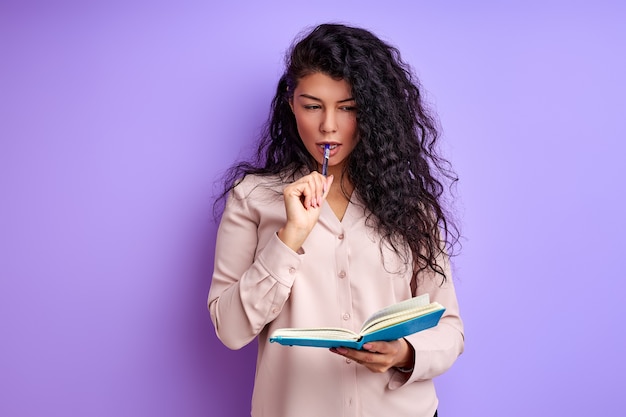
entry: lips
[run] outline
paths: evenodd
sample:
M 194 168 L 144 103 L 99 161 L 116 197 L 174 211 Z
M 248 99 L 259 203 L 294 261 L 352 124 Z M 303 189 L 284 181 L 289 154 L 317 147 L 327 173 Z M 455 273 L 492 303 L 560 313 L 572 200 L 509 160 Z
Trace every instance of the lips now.
M 330 145 L 329 149 L 330 149 L 329 157 L 333 157 L 338 152 L 341 145 L 338 143 L 331 143 L 327 142 L 325 143 L 317 144 L 319 150 L 321 155 L 324 155 L 325 148 L 326 144 Z
M 328 144 L 330 145 L 329 149 L 332 151 L 334 149 L 339 145 L 337 144 Z M 326 145 L 326 143 L 318 145 L 323 151 Z

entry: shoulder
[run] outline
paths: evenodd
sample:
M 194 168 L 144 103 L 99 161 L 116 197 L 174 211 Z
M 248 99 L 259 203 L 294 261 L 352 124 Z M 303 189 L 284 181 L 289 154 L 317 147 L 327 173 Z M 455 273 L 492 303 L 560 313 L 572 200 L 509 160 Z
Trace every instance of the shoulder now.
M 262 217 L 270 211 L 275 211 L 284 206 L 283 191 L 286 185 L 291 183 L 305 174 L 298 169 L 294 174 L 293 170 L 286 173 L 272 174 L 248 174 L 236 181 L 234 185 L 228 193 L 225 204 L 224 211 L 225 216 L 234 213 L 255 218 Z
M 233 188 L 231 195 L 237 198 L 246 198 L 272 195 L 277 193 L 282 195 L 283 190 L 286 185 L 295 181 L 306 174 L 303 170 L 299 170 L 294 173 L 290 171 L 278 174 L 249 174 L 238 180 Z
M 237 182 L 228 196 L 222 217 L 232 217 L 245 218 L 258 225 L 265 219 L 279 213 L 284 213 L 284 205 L 283 190 L 289 182 L 284 180 L 280 175 L 268 175 L 248 174 Z
M 227 201 L 227 208 L 237 208 L 242 211 L 246 212 L 255 217 L 261 216 L 262 213 L 276 209 L 284 204 L 283 199 L 283 191 L 287 183 L 280 175 L 266 175 L 250 174 L 239 180 L 231 191 Z
M 231 192 L 231 197 L 239 199 L 249 199 L 249 198 L 278 193 L 282 193 L 285 184 L 278 175 L 267 175 L 249 174 L 237 181 Z

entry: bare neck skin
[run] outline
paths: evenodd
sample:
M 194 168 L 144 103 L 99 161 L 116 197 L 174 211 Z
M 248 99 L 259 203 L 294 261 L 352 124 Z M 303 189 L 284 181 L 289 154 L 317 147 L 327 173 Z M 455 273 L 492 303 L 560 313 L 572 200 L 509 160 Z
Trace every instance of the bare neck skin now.
M 338 219 L 342 221 L 348 206 L 350 197 L 354 189 L 353 185 L 346 174 L 342 172 L 341 167 L 334 166 L 336 167 L 329 167 L 328 175 L 334 175 L 336 179 L 333 182 L 326 200 L 332 210 Z

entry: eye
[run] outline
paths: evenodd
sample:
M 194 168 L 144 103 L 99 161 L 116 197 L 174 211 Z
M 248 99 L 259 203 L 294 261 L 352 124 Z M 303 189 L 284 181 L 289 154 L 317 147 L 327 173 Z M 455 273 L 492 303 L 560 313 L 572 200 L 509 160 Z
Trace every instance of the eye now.
M 321 108 L 321 106 L 316 104 L 310 104 L 306 105 L 303 105 L 303 108 L 307 110 L 316 110 Z
M 340 107 L 340 110 L 350 112 L 356 111 L 356 106 L 344 106 Z

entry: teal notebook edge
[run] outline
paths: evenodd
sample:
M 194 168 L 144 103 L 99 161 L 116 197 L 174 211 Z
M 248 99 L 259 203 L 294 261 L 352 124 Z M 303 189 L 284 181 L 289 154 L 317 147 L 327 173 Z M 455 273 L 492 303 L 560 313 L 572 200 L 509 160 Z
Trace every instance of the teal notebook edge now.
M 269 342 L 276 343 L 287 346 L 303 346 L 329 348 L 336 347 L 344 347 L 356 349 L 361 349 L 364 343 L 376 341 L 392 341 L 436 326 L 445 311 L 445 308 L 432 312 L 380 330 L 367 334 L 357 341 L 353 340 L 324 339 L 318 338 L 284 337 L 270 337 Z

